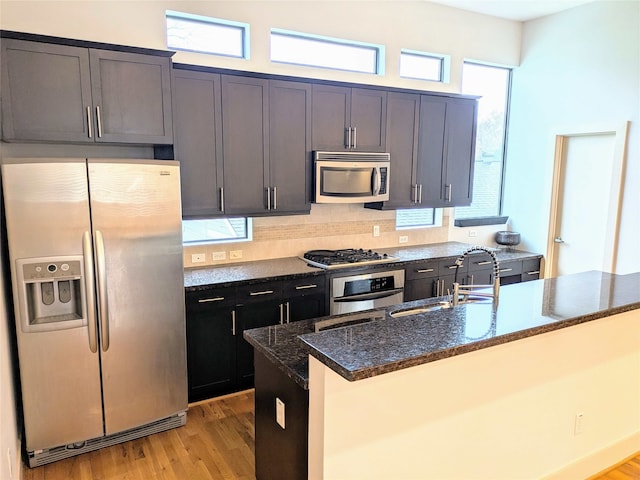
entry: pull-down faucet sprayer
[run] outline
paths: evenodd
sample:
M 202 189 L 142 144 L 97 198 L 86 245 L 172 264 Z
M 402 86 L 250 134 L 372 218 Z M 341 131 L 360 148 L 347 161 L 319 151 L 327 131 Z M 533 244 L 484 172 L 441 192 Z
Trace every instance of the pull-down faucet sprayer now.
M 494 307 L 497 307 L 498 303 L 500 282 L 499 281 L 499 262 L 494 252 L 485 247 L 479 246 L 473 246 L 459 256 L 455 263 L 456 267 L 453 286 L 454 289 L 452 302 L 454 306 L 460 304 L 460 295 L 466 297 L 471 294 L 484 297 L 492 297 Z M 460 285 L 457 280 L 458 269 L 462 264 L 465 259 L 471 252 L 481 251 L 487 253 L 491 258 L 493 265 L 493 280 L 492 284 L 484 285 Z M 492 288 L 492 293 L 476 292 L 477 289 L 485 289 Z

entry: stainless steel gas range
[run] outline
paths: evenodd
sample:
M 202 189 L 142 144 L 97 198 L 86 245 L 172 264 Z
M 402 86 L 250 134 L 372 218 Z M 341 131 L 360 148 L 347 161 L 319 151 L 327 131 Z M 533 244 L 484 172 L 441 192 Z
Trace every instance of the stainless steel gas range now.
M 334 315 L 371 309 L 402 303 L 404 296 L 404 270 L 381 270 L 377 268 L 372 272 L 361 272 L 353 273 L 341 272 L 340 269 L 360 267 L 390 263 L 399 259 L 369 250 L 359 249 L 343 249 L 341 250 L 315 250 L 305 253 L 301 258 L 309 264 L 321 268 L 332 270 L 330 285 L 330 314 Z

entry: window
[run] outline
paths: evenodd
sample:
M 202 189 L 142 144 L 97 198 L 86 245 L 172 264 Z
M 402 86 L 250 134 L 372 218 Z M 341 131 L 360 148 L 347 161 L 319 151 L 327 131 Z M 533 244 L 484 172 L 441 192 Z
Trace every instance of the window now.
M 384 75 L 384 46 L 371 44 L 276 29 L 271 30 L 271 61 L 275 62 L 359 72 Z
M 469 62 L 465 62 L 463 66 L 462 93 L 482 96 L 479 101 L 473 187 L 473 201 L 471 205 L 466 207 L 455 207 L 455 219 L 465 219 L 483 217 L 494 217 L 501 214 L 502 194 L 502 186 L 504 167 L 505 142 L 508 117 L 509 98 L 511 79 L 511 69 Z
M 442 226 L 442 209 L 426 208 L 424 209 L 402 209 L 396 210 L 396 230 L 417 228 Z
M 169 48 L 242 58 L 249 58 L 249 25 L 242 23 L 166 10 L 167 32 L 167 44 Z
M 419 79 L 438 82 L 448 82 L 449 73 L 450 57 L 442 55 L 430 54 L 425 52 L 421 52 L 403 49 L 400 58 L 400 77 Z
M 214 243 L 250 241 L 252 237 L 252 223 L 250 218 L 221 218 L 217 219 L 208 219 L 182 220 L 183 245 L 192 245 L 206 243 Z

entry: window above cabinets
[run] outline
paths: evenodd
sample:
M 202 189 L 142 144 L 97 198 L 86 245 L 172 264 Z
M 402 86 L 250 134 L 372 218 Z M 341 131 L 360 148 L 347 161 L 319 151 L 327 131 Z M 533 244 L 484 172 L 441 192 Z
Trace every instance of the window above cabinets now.
M 194 219 L 185 219 L 182 221 L 183 245 L 187 246 L 204 244 L 209 243 L 227 243 L 248 241 L 252 241 L 252 218 L 241 217 L 239 218 Z

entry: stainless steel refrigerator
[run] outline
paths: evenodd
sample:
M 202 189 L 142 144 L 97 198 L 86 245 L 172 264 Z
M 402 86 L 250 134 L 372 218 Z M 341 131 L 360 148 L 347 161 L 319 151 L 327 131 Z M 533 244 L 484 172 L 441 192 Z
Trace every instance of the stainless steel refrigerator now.
M 166 161 L 96 159 L 4 159 L 1 167 L 13 292 L 25 432 L 24 440 L 31 467 L 185 424 L 186 418 L 187 388 L 180 189 L 178 162 Z

